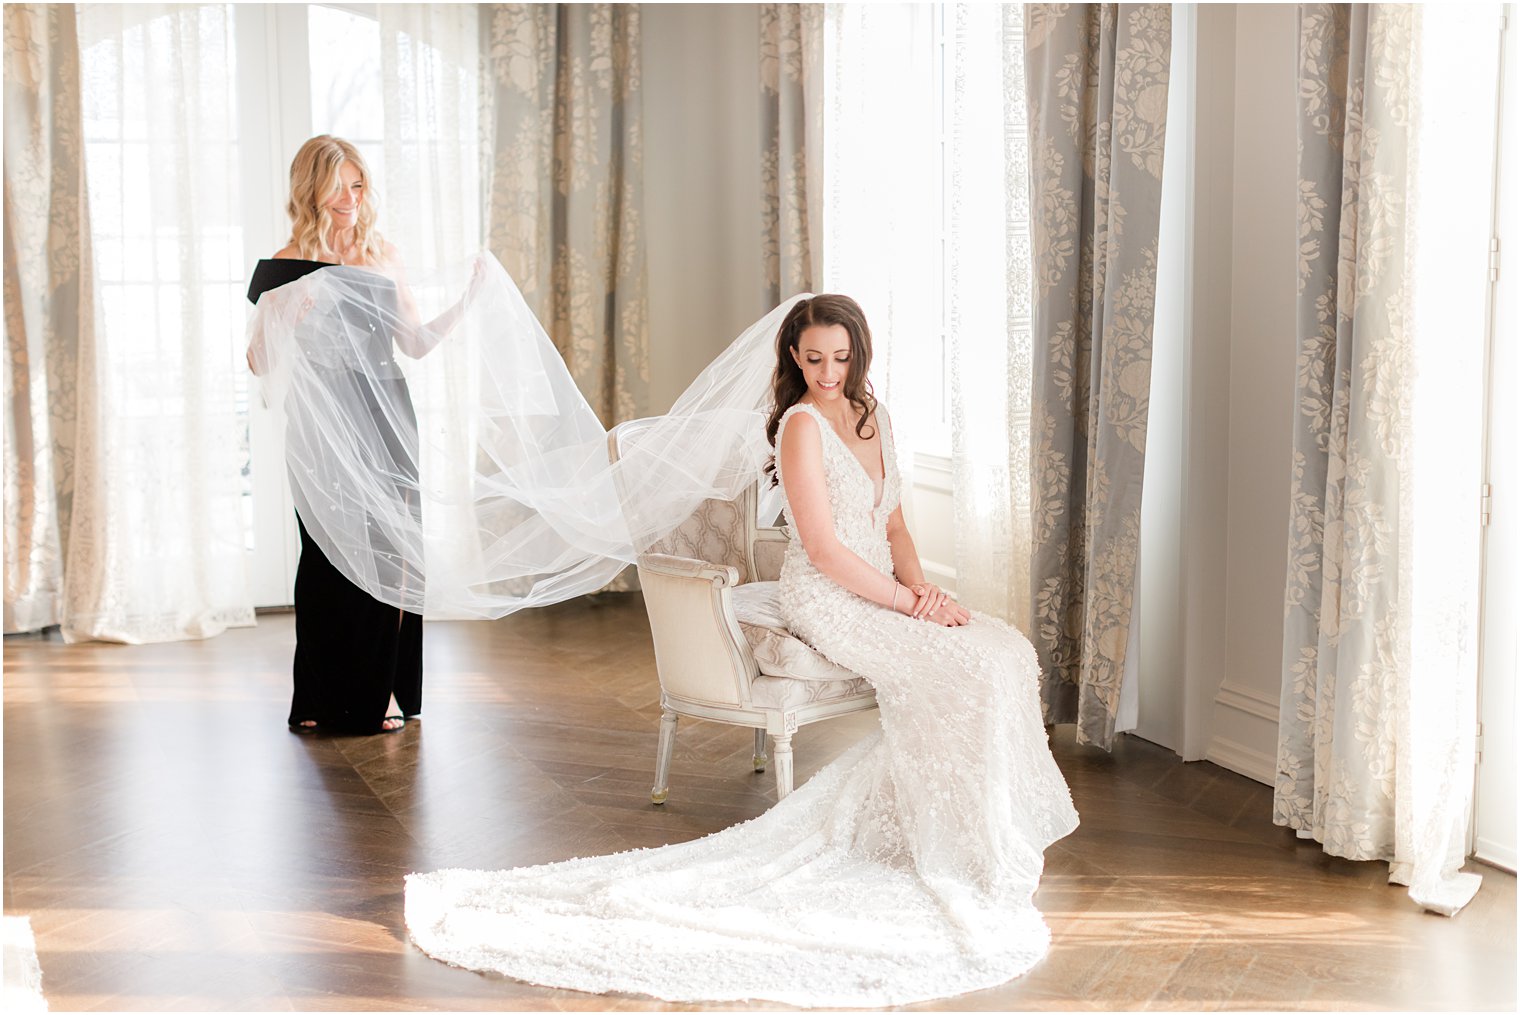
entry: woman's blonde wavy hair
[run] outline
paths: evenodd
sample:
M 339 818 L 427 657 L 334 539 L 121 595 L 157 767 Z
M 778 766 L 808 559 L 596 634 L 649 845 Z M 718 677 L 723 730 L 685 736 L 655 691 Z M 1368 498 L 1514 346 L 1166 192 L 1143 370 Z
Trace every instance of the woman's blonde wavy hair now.
M 342 188 L 340 168 L 344 162 L 351 162 L 358 170 L 365 185 L 355 227 L 354 246 L 364 263 L 379 264 L 384 262 L 385 241 L 375 226 L 377 211 L 368 168 L 357 148 L 348 141 L 328 135 L 318 135 L 304 143 L 293 160 L 290 171 L 290 190 L 286 211 L 292 223 L 291 243 L 303 259 L 319 261 L 341 261 L 341 256 L 327 245 L 333 222 L 325 204 Z

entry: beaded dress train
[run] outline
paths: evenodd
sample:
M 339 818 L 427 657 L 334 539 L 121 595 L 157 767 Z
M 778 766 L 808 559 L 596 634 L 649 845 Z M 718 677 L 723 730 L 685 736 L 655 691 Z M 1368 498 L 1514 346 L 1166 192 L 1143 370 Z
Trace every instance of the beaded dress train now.
M 780 599 L 790 630 L 832 660 L 867 677 L 876 688 L 882 725 L 762 816 L 692 842 L 505 871 L 445 870 L 407 878 L 406 921 L 415 943 L 434 958 L 535 983 L 594 992 L 636 992 L 674 1001 L 769 1000 L 807 1006 L 879 1007 L 943 997 L 1000 984 L 1028 970 L 1048 949 L 1049 933 L 1032 900 L 1042 872 L 1044 848 L 1075 829 L 1078 819 L 1041 722 L 1036 654 L 1023 634 L 980 613 L 966 627 L 948 628 L 912 619 L 860 598 L 817 571 L 794 538 L 781 573 Z M 826 484 L 836 532 L 843 544 L 886 573 L 893 570 L 885 524 L 901 498 L 896 451 L 881 407 L 884 479 L 880 493 L 851 450 L 819 416 Z M 797 413 L 818 411 L 798 404 L 782 418 L 782 430 Z

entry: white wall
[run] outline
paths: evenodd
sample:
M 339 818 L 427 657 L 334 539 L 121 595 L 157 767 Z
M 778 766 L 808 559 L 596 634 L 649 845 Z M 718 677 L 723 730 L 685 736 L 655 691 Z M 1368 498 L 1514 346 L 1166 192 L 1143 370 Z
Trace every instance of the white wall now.
M 1187 449 L 1187 352 L 1192 291 L 1194 183 L 1197 7 L 1190 4 L 1174 4 L 1171 77 L 1162 193 L 1150 399 L 1146 437 L 1137 604 L 1130 641 L 1139 645 L 1134 659 L 1138 714 L 1133 733 L 1182 754 L 1184 721 L 1182 564 L 1186 545 L 1183 528 L 1185 462 Z M 1127 700 L 1131 690 L 1127 683 L 1120 702 Z
M 771 308 L 761 305 L 762 279 L 758 6 L 753 4 L 649 4 L 642 7 L 645 147 L 645 214 L 650 302 L 651 413 L 665 412 L 684 388 L 732 339 Z
M 1171 108 L 1191 117 L 1190 128 L 1179 133 L 1192 145 L 1192 172 L 1187 172 L 1186 152 L 1168 151 L 1166 197 L 1174 199 L 1179 181 L 1183 186 L 1182 251 L 1172 242 L 1162 253 L 1162 274 L 1180 275 L 1184 293 L 1181 319 L 1163 312 L 1158 320 L 1162 345 L 1181 343 L 1181 364 L 1171 362 L 1163 352 L 1152 395 L 1153 409 L 1161 409 L 1156 463 L 1147 465 L 1145 507 L 1157 509 L 1142 530 L 1141 657 L 1138 735 L 1176 750 L 1187 761 L 1209 756 L 1217 693 L 1230 661 L 1226 653 L 1226 597 L 1230 548 L 1227 514 L 1232 446 L 1231 375 L 1236 277 L 1232 267 L 1236 219 L 1237 49 L 1241 35 L 1235 4 L 1177 7 L 1178 34 L 1173 44 L 1192 48 L 1190 66 L 1172 88 L 1181 90 Z M 1161 515 L 1168 509 L 1180 513 L 1180 531 L 1174 533 Z M 1176 223 L 1169 221 L 1164 239 L 1174 240 Z
M 1296 329 L 1296 14 L 1294 5 L 1239 5 L 1236 10 L 1234 115 L 1235 123 L 1231 252 L 1231 329 L 1229 369 L 1229 421 L 1225 604 L 1225 666 L 1214 712 L 1208 757 L 1215 762 L 1268 783 L 1274 780 L 1281 679 L 1283 601 L 1286 572 Z
M 1285 578 L 1295 327 L 1296 132 L 1295 111 L 1295 8 L 1291 5 L 1178 5 L 1175 9 L 1173 116 L 1184 121 L 1169 132 L 1160 275 L 1177 300 L 1159 299 L 1142 540 L 1138 735 L 1170 748 L 1187 760 L 1207 759 L 1266 783 L 1274 781 L 1281 666 L 1281 605 Z

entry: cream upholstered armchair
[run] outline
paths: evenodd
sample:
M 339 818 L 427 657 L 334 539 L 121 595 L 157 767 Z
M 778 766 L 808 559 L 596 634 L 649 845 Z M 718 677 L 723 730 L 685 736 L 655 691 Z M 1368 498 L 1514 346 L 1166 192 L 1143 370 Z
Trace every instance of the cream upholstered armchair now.
M 825 659 L 786 631 L 776 600 L 780 567 L 788 537 L 784 529 L 757 525 L 757 492 L 753 485 L 735 501 L 705 500 L 687 521 L 636 561 L 651 629 L 661 690 L 662 715 L 652 799 L 658 805 L 667 800 L 669 772 L 679 717 L 686 716 L 754 728 L 755 734 L 754 769 L 762 773 L 767 766 L 766 737 L 773 741 L 778 800 L 793 790 L 792 737 L 799 727 L 823 719 L 876 707 L 875 691 L 864 678 Z M 616 426 L 609 436 L 609 455 L 617 460 L 620 440 L 641 420 Z

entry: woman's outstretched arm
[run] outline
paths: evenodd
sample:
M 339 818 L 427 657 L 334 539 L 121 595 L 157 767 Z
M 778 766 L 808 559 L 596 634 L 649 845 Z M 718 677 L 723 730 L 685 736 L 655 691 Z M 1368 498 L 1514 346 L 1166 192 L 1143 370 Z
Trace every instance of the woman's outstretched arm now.
M 457 302 L 429 322 L 421 323 L 419 311 L 405 278 L 405 268 L 394 244 L 386 243 L 387 267 L 397 286 L 399 319 L 394 333 L 397 346 L 407 357 L 418 358 L 424 356 L 452 331 L 484 281 L 484 269 L 477 259 L 470 281 L 465 292 Z

